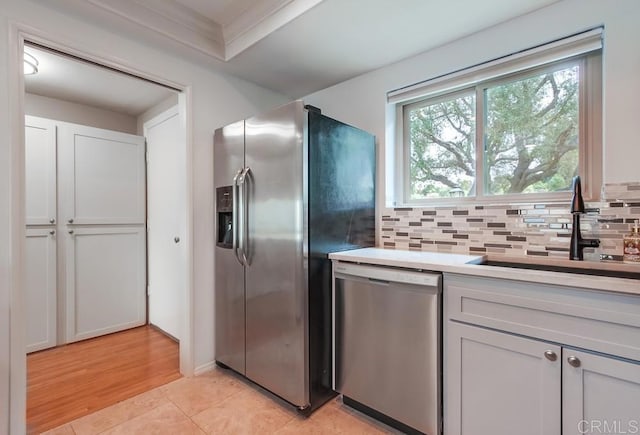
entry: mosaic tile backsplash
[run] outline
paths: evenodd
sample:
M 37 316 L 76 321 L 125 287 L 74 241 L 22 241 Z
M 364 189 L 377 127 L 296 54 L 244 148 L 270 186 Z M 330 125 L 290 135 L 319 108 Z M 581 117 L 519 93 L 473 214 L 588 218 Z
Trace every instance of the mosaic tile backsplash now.
M 384 209 L 381 224 L 381 241 L 384 248 L 476 254 L 502 255 L 511 257 L 542 256 L 568 258 L 572 224 L 572 218 L 568 203 L 546 203 L 502 205 L 481 205 L 441 207 L 400 208 Z M 605 185 L 602 192 L 602 202 L 586 202 L 587 213 L 581 216 L 581 230 L 584 238 L 599 238 L 601 243 L 599 248 L 588 248 L 584 250 L 585 260 L 607 260 L 622 261 L 622 237 L 631 231 L 634 221 L 640 218 L 640 182 L 609 184 Z

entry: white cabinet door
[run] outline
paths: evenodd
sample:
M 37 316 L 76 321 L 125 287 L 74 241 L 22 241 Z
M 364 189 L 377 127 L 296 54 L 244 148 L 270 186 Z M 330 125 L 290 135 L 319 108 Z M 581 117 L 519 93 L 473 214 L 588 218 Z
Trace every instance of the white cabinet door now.
M 446 330 L 445 389 L 445 421 L 444 434 L 452 435 L 559 435 L 561 430 L 561 392 L 560 388 L 561 368 L 561 348 L 555 345 L 449 321 Z
M 66 291 L 67 343 L 143 325 L 146 321 L 146 297 L 145 284 L 146 280 L 145 233 L 144 226 L 121 226 L 119 227 L 76 227 L 66 232 Z
M 27 347 L 27 353 L 52 347 L 56 345 L 56 317 L 57 313 L 56 280 L 57 276 L 56 269 L 56 234 L 53 228 L 45 229 L 26 229 L 25 272 L 26 335 Z
M 26 225 L 44 225 L 55 224 L 56 214 L 56 127 L 53 121 L 41 118 L 25 116 L 25 151 Z
M 573 350 L 564 348 L 563 353 L 563 435 L 602 434 L 625 434 L 640 433 L 640 363 Z
M 117 132 L 72 124 L 62 123 L 59 128 L 60 168 L 59 173 L 62 192 L 61 216 L 66 223 L 81 224 L 144 224 L 146 215 L 145 193 L 146 189 L 145 170 L 145 145 L 143 137 Z
M 186 217 L 184 213 L 186 200 L 184 134 L 177 106 L 144 124 L 149 157 L 147 166 L 148 174 L 148 251 L 149 322 L 177 339 L 181 338 L 180 330 L 182 325 L 182 306 L 186 285 L 186 255 L 184 239 L 186 223 Z

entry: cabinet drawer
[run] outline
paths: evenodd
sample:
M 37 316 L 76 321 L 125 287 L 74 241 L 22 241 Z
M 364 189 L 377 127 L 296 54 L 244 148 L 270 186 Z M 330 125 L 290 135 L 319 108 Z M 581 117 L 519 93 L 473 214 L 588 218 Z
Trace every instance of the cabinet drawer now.
M 449 319 L 496 329 L 567 345 L 579 347 L 640 361 L 640 297 L 574 288 L 569 286 L 558 286 L 500 279 L 451 274 L 444 274 L 444 303 L 445 317 Z

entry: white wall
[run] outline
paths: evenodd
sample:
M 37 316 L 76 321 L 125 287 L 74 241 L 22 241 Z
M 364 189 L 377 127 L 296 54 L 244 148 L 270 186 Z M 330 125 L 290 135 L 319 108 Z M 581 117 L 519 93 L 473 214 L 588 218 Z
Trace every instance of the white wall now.
M 132 134 L 137 134 L 137 130 L 136 117 L 95 107 L 57 99 L 34 94 L 26 93 L 24 102 L 25 104 L 25 114 L 35 116 L 89 126 Z
M 19 223 L 22 188 L 14 184 L 13 170 L 19 167 L 22 157 L 11 155 L 11 143 L 19 141 L 23 132 L 13 130 L 11 119 L 18 119 L 16 101 L 11 101 L 18 76 L 9 76 L 9 58 L 17 58 L 15 34 L 10 30 L 14 23 L 19 23 L 46 37 L 66 46 L 120 63 L 134 70 L 163 78 L 177 84 L 191 87 L 191 120 L 193 157 L 191 161 L 192 169 L 190 180 L 193 186 L 193 218 L 192 224 L 194 239 L 192 248 L 194 283 L 194 354 L 196 367 L 210 363 L 214 358 L 213 301 L 213 162 L 212 139 L 214 129 L 235 120 L 255 114 L 288 101 L 285 97 L 244 81 L 193 64 L 167 54 L 162 48 L 146 45 L 141 38 L 129 38 L 121 32 L 109 32 L 89 25 L 87 21 L 63 15 L 55 9 L 31 0 L 12 1 L 0 0 L 0 433 L 19 434 L 24 431 L 24 390 L 24 372 L 9 373 L 9 363 L 12 358 L 20 362 L 24 357 L 24 349 L 11 349 L 9 340 L 10 328 L 9 305 L 13 282 L 19 276 L 10 247 L 18 245 L 24 226 Z M 11 397 L 12 430 L 8 430 L 10 382 L 12 386 Z M 12 322 L 16 330 L 21 324 Z
M 175 106 L 178 105 L 178 94 L 176 94 L 171 96 L 152 107 L 148 109 L 137 117 L 137 132 L 134 134 L 143 135 L 144 133 L 144 123 L 150 120 L 158 115 Z
M 486 30 L 334 86 L 306 97 L 306 102 L 322 108 L 325 113 L 374 133 L 377 137 L 379 147 L 378 208 L 384 207 L 384 165 L 385 145 L 385 131 L 386 92 L 553 40 L 600 25 L 605 25 L 603 65 L 604 81 L 604 181 L 610 183 L 636 181 L 640 180 L 640 149 L 637 128 L 640 117 L 640 105 L 637 101 L 640 89 L 640 0 L 564 0 L 529 14 L 498 25 Z

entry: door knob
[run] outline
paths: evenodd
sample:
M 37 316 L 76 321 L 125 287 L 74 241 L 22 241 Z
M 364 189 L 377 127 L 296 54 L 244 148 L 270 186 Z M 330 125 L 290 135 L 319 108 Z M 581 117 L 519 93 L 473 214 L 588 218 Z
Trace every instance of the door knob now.
M 175 238 L 174 236 L 174 241 L 176 244 L 180 242 L 180 238 L 176 236 Z
M 68 218 L 68 223 L 71 224 L 75 221 L 73 220 L 75 219 L 71 218 L 69 220 Z
M 74 230 L 69 230 L 68 232 L 69 234 L 73 234 L 74 232 Z
M 50 218 L 49 221 L 50 224 L 54 224 L 55 222 L 55 218 Z
M 55 235 L 55 230 L 50 230 L 49 233 L 51 235 Z
M 576 368 L 580 367 L 581 363 L 581 362 L 578 357 L 573 356 L 569 356 L 571 357 L 568 357 L 567 361 L 571 366 Z
M 555 352 L 548 350 L 544 352 L 544 356 L 550 361 L 556 361 L 557 359 L 557 355 Z

